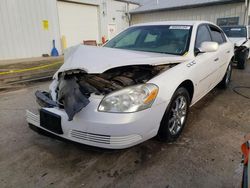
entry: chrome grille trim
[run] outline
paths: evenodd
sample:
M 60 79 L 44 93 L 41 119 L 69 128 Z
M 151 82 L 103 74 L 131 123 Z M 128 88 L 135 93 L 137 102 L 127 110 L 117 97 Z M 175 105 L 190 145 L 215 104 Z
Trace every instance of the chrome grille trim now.
M 110 144 L 119 146 L 120 145 L 129 144 L 138 141 L 142 139 L 143 138 L 139 135 L 133 134 L 135 135 L 121 136 L 113 136 L 96 134 L 92 133 L 84 132 L 77 130 L 70 130 L 70 137 L 71 137 L 82 140 L 99 143 L 106 144 Z
M 110 144 L 110 136 L 108 135 L 102 135 L 90 133 L 80 131 L 76 130 L 72 130 L 71 129 L 70 134 L 71 137 L 83 140 L 94 142 L 106 144 Z

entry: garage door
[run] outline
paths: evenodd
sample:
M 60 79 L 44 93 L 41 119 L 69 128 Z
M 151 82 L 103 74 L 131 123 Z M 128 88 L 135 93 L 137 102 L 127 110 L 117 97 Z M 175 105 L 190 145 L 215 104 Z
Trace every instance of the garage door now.
M 83 40 L 96 40 L 98 41 L 99 34 L 98 21 L 98 7 L 89 5 L 79 4 L 74 3 L 62 2 L 58 1 L 58 10 L 61 36 L 65 36 L 66 38 L 67 47 L 68 47 L 82 43 Z

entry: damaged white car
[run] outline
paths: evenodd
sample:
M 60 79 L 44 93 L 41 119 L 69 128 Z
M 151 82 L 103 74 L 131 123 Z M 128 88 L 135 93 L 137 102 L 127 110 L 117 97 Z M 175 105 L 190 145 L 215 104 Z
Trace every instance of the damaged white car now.
M 239 69 L 245 69 L 246 63 L 250 56 L 249 50 L 250 46 L 250 42 L 249 37 L 250 39 L 249 32 L 249 27 L 247 26 L 241 26 L 237 25 L 239 26 L 225 26 L 221 27 L 222 29 L 230 40 L 234 43 L 235 47 L 235 56 L 234 61 Z
M 96 47 L 79 45 L 69 49 L 65 56 L 65 62 L 55 75 L 49 92 L 36 91 L 37 102 L 42 106 L 38 115 L 27 110 L 27 121 L 32 126 L 69 140 L 88 145 L 105 148 L 120 149 L 130 147 L 156 136 L 161 140 L 172 141 L 179 137 L 185 125 L 187 119 L 189 108 L 199 100 L 218 84 L 224 87 L 228 86 L 232 72 L 231 63 L 234 53 L 233 44 L 229 41 L 220 28 L 211 23 L 199 21 L 176 21 L 172 22 L 164 22 L 136 25 L 129 28 L 119 34 L 102 47 Z

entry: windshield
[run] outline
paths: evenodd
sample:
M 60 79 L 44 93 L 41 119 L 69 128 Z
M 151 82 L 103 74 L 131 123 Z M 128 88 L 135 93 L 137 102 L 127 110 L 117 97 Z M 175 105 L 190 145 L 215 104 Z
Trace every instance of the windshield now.
M 245 27 L 222 27 L 223 30 L 227 36 L 227 37 L 236 38 L 244 38 L 242 37 L 246 38 L 247 36 L 247 32 Z
M 107 43 L 104 47 L 132 50 L 149 52 L 164 53 L 169 54 L 182 55 L 188 51 L 190 38 L 192 29 L 192 26 L 180 25 L 164 25 L 160 26 L 141 26 L 133 27 L 129 28 L 118 35 Z

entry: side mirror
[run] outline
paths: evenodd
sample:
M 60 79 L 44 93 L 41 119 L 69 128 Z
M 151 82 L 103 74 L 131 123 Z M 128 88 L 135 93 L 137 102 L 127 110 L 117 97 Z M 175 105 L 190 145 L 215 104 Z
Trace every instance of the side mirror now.
M 214 52 L 216 52 L 218 50 L 219 46 L 217 42 L 210 42 L 206 41 L 208 42 L 203 42 L 201 43 L 201 47 L 199 49 L 201 53 Z

